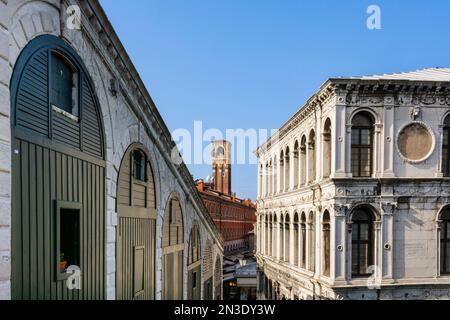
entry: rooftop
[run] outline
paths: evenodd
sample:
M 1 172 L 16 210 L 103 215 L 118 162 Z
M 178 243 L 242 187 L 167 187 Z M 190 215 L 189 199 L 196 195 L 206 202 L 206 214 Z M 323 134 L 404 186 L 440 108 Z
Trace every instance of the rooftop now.
M 450 81 L 450 68 L 427 68 L 409 72 L 396 73 L 377 75 L 373 75 L 358 77 L 351 77 L 351 79 L 370 80 L 399 80 L 422 81 Z

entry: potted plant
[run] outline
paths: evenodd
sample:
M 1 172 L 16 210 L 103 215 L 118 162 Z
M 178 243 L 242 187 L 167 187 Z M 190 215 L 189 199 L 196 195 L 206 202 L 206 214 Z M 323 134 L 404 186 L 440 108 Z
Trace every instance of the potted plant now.
M 65 260 L 64 259 L 64 253 L 60 253 L 60 269 L 61 271 L 65 271 L 67 265 L 67 261 Z

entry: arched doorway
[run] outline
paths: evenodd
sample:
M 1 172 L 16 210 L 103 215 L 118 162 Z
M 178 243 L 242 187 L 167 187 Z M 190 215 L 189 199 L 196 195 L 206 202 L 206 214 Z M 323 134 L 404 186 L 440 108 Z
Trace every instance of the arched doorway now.
M 183 262 L 184 240 L 184 236 L 183 217 L 180 202 L 177 196 L 173 195 L 168 202 L 165 210 L 163 226 L 163 230 L 162 249 L 163 253 L 162 262 L 162 299 L 167 300 L 179 300 L 183 299 Z
M 119 172 L 117 186 L 117 209 L 118 215 L 116 259 L 116 298 L 120 300 L 147 300 L 155 298 L 155 265 L 156 231 L 156 201 L 154 177 L 148 154 L 143 146 L 139 144 L 132 144 L 124 154 Z
M 35 38 L 25 47 L 17 61 L 11 84 L 11 104 L 13 148 L 12 163 L 12 299 L 105 299 L 105 160 L 104 135 L 101 111 L 91 79 L 80 57 L 67 43 L 57 37 L 45 35 Z M 66 282 L 68 275 L 67 270 L 69 266 L 78 266 L 81 271 L 80 290 L 68 290 Z

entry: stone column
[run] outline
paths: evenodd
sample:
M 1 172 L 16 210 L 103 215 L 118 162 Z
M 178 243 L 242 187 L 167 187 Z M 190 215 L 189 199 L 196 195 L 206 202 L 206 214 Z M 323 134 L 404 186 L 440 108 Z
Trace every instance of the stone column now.
M 346 126 L 346 130 L 345 155 L 345 168 L 346 176 L 350 176 L 352 175 L 351 164 L 351 138 L 352 126 L 351 124 L 347 124 Z
M 311 258 L 310 251 L 311 253 L 311 243 L 310 245 L 311 239 L 311 225 L 310 223 L 306 223 L 306 248 L 305 252 L 306 256 L 306 264 L 305 268 L 306 270 L 310 270 L 311 268 L 311 264 L 312 262 L 310 258 Z
M 350 171 L 346 164 L 347 153 L 348 153 L 347 146 L 351 141 L 348 136 L 347 132 L 346 121 L 346 92 L 343 92 L 336 97 L 335 116 L 335 120 L 332 126 L 332 140 L 334 148 L 332 154 L 332 160 L 331 177 L 348 177 Z
M 442 143 L 439 143 L 437 150 L 438 150 L 438 159 L 439 159 L 437 168 L 436 177 L 439 178 L 443 177 L 444 176 L 443 172 L 442 163 L 442 153 L 443 151 L 442 146 L 443 148 Z M 443 141 L 443 126 L 441 123 L 438 127 L 438 136 L 440 137 L 440 141 Z
M 382 261 L 380 265 L 382 269 L 382 278 L 388 280 L 393 279 L 393 267 L 394 249 L 393 245 L 394 241 L 394 218 L 393 214 L 397 204 L 387 202 L 382 204 L 382 236 L 381 249 L 383 253 L 382 256 Z
M 348 220 L 347 219 L 346 230 L 346 239 L 345 258 L 346 276 L 346 280 L 347 282 L 351 281 L 352 277 L 352 250 L 351 252 L 352 246 L 352 222 Z
M 373 270 L 373 271 L 375 278 L 376 283 L 381 283 L 382 273 L 380 269 L 382 268 L 382 233 L 381 235 L 382 229 L 382 221 L 375 221 L 374 224 L 375 229 L 374 248 L 375 260 L 373 264 L 374 265 Z
M 393 165 L 394 151 L 395 130 L 394 125 L 394 107 L 395 101 L 393 96 L 386 96 L 384 100 L 384 117 L 383 121 L 384 135 L 383 133 L 384 138 L 383 143 L 376 149 L 383 153 L 383 177 L 395 177 Z
M 382 138 L 382 131 L 383 125 L 380 123 L 376 123 L 375 126 L 374 141 L 375 139 L 374 148 L 374 152 L 373 173 L 375 177 L 379 177 L 382 175 L 382 171 L 381 167 L 382 167 L 383 152 L 384 146 Z
M 331 266 L 330 274 L 333 279 L 344 281 L 346 278 L 346 260 L 347 246 L 346 242 L 347 236 L 347 226 L 346 221 L 347 207 L 339 204 L 335 204 L 334 209 L 334 220 L 335 221 L 331 220 L 331 234 L 330 238 L 332 239 L 331 254 Z

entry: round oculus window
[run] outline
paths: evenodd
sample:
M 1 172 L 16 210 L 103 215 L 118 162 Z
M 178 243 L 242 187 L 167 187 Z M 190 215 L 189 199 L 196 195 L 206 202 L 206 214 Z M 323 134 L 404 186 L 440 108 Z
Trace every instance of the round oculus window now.
M 424 124 L 415 122 L 407 125 L 403 128 L 399 134 L 398 139 L 398 148 L 402 156 L 406 159 L 413 162 L 418 162 L 423 161 L 428 158 L 431 154 L 433 150 L 434 146 L 434 141 L 432 133 L 430 131 Z

